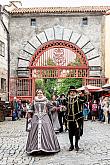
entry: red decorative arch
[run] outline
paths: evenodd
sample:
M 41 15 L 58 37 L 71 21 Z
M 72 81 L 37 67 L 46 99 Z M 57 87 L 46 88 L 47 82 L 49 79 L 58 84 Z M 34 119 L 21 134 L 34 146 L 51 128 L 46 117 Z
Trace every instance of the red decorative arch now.
M 54 40 L 45 43 L 38 48 L 32 57 L 29 64 L 30 74 L 31 72 L 31 77 L 42 78 L 87 78 L 88 76 L 89 71 L 88 62 L 84 53 L 78 46 L 70 42 L 62 40 Z M 59 49 L 60 51 L 60 48 L 63 49 L 69 50 L 74 53 L 80 62 L 80 65 L 74 65 L 76 66 L 70 65 L 65 65 L 67 66 L 61 65 L 57 65 L 53 66 L 49 65 L 42 65 L 38 64 L 38 61 L 43 54 L 51 49 L 55 49 L 54 48 L 58 50 Z M 63 62 L 63 57 L 62 60 Z
M 21 99 L 26 99 L 32 101 L 35 95 L 35 82 L 36 78 L 81 78 L 85 81 L 83 81 L 83 85 L 91 84 L 92 85 L 102 84 L 107 83 L 107 79 L 101 78 L 93 78 L 89 77 L 89 67 L 88 62 L 84 53 L 78 46 L 70 42 L 61 40 L 52 40 L 41 45 L 36 51 L 30 60 L 29 67 L 30 72 L 30 76 L 27 78 L 21 78 L 15 77 L 10 79 L 10 100 L 11 100 L 16 96 Z M 45 66 L 36 65 L 38 61 L 42 57 L 43 53 L 45 56 L 45 52 L 51 49 L 55 49 L 53 48 L 64 48 L 68 49 L 73 52 L 75 52 L 72 54 L 74 54 L 80 59 L 81 65 L 71 66 L 66 66 L 62 65 L 61 67 L 60 65 L 54 66 Z M 35 70 L 35 75 L 36 77 L 33 76 L 33 74 Z M 62 72 L 65 71 L 65 73 Z
M 35 59 L 39 59 L 42 54 L 51 48 L 58 48 L 63 47 L 61 48 L 66 48 L 72 51 L 82 60 L 82 64 L 87 67 L 88 67 L 88 62 L 84 53 L 81 48 L 80 48 L 76 45 L 70 42 L 62 40 L 52 40 L 54 41 L 50 41 L 43 44 L 38 48 L 32 57 L 30 61 L 29 67 L 33 66 L 33 64 L 35 60 L 38 61 Z

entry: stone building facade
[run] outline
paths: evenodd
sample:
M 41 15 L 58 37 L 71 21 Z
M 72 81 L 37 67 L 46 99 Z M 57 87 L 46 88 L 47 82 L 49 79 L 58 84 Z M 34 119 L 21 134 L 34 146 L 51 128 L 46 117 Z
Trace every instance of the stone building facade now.
M 6 10 L 5 11 L 1 5 L 0 8 L 0 99 L 4 101 L 6 101 L 8 96 L 7 92 L 8 94 L 8 33 L 7 35 L 8 30 L 9 18 L 9 14 Z
M 89 68 L 89 78 L 100 78 L 105 79 L 109 76 L 108 72 L 106 78 L 105 64 L 106 54 L 105 47 L 105 43 L 106 36 L 105 38 L 106 18 L 106 13 L 110 10 L 110 6 L 102 7 L 91 6 L 89 7 L 68 7 L 70 8 L 65 7 L 61 8 L 56 7 L 52 8 L 53 7 L 39 8 L 25 8 L 14 6 L 14 8 L 12 3 L 11 6 L 6 7 L 7 11 L 9 11 L 10 17 L 9 21 L 10 43 L 10 77 L 28 77 L 28 73 L 27 69 L 29 65 L 29 61 L 36 51 L 42 44 L 53 41 L 57 40 L 62 41 L 67 41 L 76 45 L 83 51 L 88 62 Z
M 105 76 L 109 78 L 109 84 L 110 82 L 110 10 L 108 10 L 106 14 L 105 21 Z
M 65 40 L 74 43 L 84 51 L 89 62 L 90 70 L 90 76 L 95 77 L 101 77 L 101 76 L 105 77 L 105 13 L 110 7 L 87 7 L 83 8 L 79 7 L 80 8 L 35 8 L 25 9 L 21 8 L 19 9 L 17 8 L 11 11 L 10 24 L 11 46 L 11 76 L 15 76 L 16 74 L 17 67 L 20 67 L 20 65 L 25 65 L 23 61 L 18 60 L 20 56 L 23 58 L 27 57 L 29 60 L 30 56 L 29 53 L 34 54 L 35 50 L 29 43 L 32 43 L 36 49 L 42 44 L 48 41 L 53 40 Z
M 11 76 L 16 76 L 18 72 L 16 71 L 23 67 L 29 67 L 29 61 L 31 57 L 35 52 L 38 47 L 47 42 L 53 40 L 63 40 L 68 41 L 77 45 L 81 49 L 82 49 L 85 54 L 88 61 L 90 70 L 89 71 L 89 77 L 95 77 L 93 78 L 104 77 L 105 79 L 105 14 L 109 7 L 82 7 L 78 8 L 29 8 L 31 9 L 16 8 L 11 11 L 10 24 L 11 46 Z M 27 76 L 23 74 L 27 72 L 23 72 L 19 75 Z

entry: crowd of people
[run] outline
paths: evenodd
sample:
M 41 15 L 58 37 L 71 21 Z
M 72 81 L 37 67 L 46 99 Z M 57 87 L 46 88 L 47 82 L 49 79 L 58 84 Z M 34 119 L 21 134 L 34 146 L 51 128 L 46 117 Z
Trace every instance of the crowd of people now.
M 32 104 L 28 101 L 23 101 L 19 99 L 18 100 L 15 96 L 14 99 L 12 102 L 12 110 L 13 108 L 12 115 L 12 119 L 13 121 L 20 120 L 22 118 L 26 118 L 27 112 L 29 108 L 29 106 Z
M 99 98 L 95 99 L 94 100 L 91 96 L 84 104 L 83 109 L 84 120 L 92 119 L 90 120 L 92 121 L 96 121 L 96 119 L 101 122 L 105 122 L 103 123 L 108 124 L 110 123 L 110 97 L 108 96 L 100 96 Z
M 107 124 L 108 123 L 110 123 L 110 101 L 109 97 L 101 96 L 100 98 L 94 99 L 94 98 L 91 94 L 87 95 L 84 91 L 77 92 L 77 91 L 74 86 L 70 86 L 69 90 L 66 96 L 62 94 L 58 97 L 57 95 L 53 94 L 50 101 L 47 99 L 42 89 L 37 89 L 35 98 L 32 103 L 28 102 L 22 102 L 21 100 L 17 100 L 15 96 L 13 103 L 14 110 L 13 111 L 13 120 L 21 119 L 23 117 L 27 119 L 26 122 L 26 131 L 28 131 L 29 132 L 26 146 L 26 150 L 27 154 L 31 154 L 37 152 L 55 153 L 60 151 L 60 145 L 57 138 L 57 133 L 60 133 L 68 131 L 68 135 L 70 143 L 69 151 L 72 151 L 74 148 L 77 152 L 79 149 L 79 145 L 78 143 L 80 138 L 83 134 L 83 125 L 84 121 L 89 120 L 93 121 L 92 122 L 96 121 L 96 119 Z M 73 136 L 75 136 L 75 141 L 73 140 Z

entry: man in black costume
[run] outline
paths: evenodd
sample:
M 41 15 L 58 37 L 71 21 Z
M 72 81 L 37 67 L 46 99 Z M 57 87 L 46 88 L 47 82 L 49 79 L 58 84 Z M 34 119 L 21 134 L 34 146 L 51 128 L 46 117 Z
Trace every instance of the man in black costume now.
M 74 149 L 73 140 L 73 136 L 75 136 L 75 148 L 77 152 L 79 149 L 78 142 L 83 133 L 83 104 L 85 100 L 85 98 L 77 95 L 77 92 L 74 86 L 70 86 L 69 93 L 68 91 L 67 106 L 67 114 L 68 126 L 69 134 L 70 146 L 69 151 L 72 151 Z
M 66 107 L 66 99 L 65 94 L 61 94 L 59 98 L 58 97 L 57 101 L 60 108 L 60 112 L 59 110 L 58 115 L 60 126 L 60 130 L 59 131 L 60 133 L 63 132 L 63 124 L 65 124 L 65 132 L 67 129 L 67 120 L 65 119 Z

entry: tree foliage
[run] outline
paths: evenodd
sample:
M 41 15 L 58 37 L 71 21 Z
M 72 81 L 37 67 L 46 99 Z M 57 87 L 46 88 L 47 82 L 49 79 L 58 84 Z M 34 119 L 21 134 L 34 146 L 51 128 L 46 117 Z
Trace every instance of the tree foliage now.
M 49 57 L 47 60 L 47 65 L 50 66 L 56 66 L 55 62 L 53 61 L 54 60 Z
M 48 78 L 44 79 L 36 80 L 36 88 L 39 89 L 37 88 L 42 88 L 45 92 L 47 98 L 50 99 L 53 94 L 55 94 L 59 95 L 63 93 L 67 94 L 68 90 L 70 86 L 76 86 L 74 87 L 78 88 L 82 86 L 82 79 L 70 78 L 60 79 L 60 80 L 53 78 Z M 72 66 L 81 65 L 80 60 L 78 57 L 75 61 L 75 62 L 68 64 L 68 66 Z M 47 63 L 48 66 L 54 66 L 56 65 L 53 60 L 54 59 L 48 58 L 46 63 Z M 50 72 L 49 74 L 52 74 L 53 73 L 51 69 L 50 68 Z M 48 74 L 48 72 L 46 73 Z
M 58 89 L 56 90 L 58 90 L 57 93 L 59 94 L 63 93 L 67 94 L 68 90 L 70 86 L 75 86 L 75 88 L 78 88 L 82 86 L 82 79 L 68 78 L 64 79 L 61 80 L 61 84 L 60 84 Z
M 43 89 L 43 80 L 41 79 L 37 79 L 35 83 L 36 90 L 37 89 Z
M 50 80 L 48 77 L 48 80 L 47 78 L 45 82 L 44 80 L 44 89 L 47 97 L 50 99 L 51 97 L 55 92 L 55 88 L 57 85 L 57 79 L 50 78 Z
M 80 60 L 77 56 L 74 62 L 70 62 L 67 66 L 80 66 L 81 64 Z

